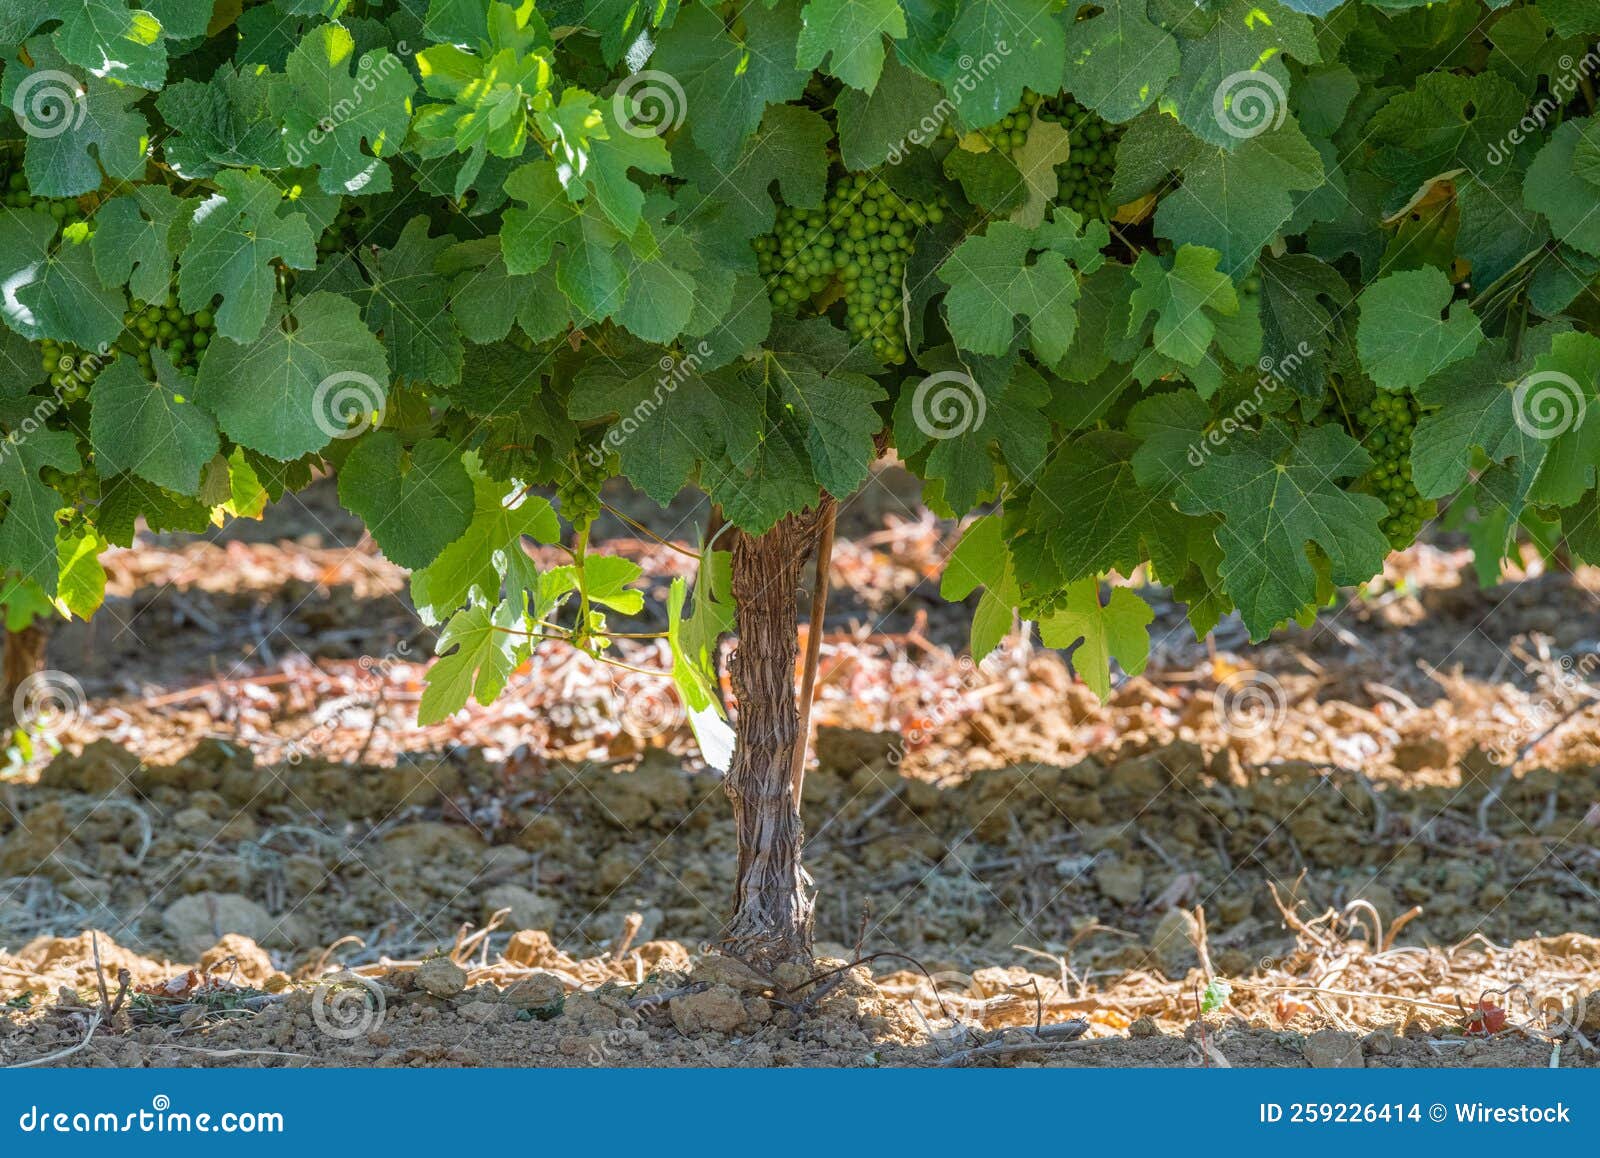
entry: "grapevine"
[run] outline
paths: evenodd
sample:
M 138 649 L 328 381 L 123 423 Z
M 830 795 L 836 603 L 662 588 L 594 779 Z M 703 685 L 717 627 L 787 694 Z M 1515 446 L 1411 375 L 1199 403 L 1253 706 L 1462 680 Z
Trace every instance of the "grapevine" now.
M 429 724 L 500 693 L 538 642 L 604 654 L 611 619 L 645 613 L 638 574 L 588 544 L 603 483 L 619 475 L 663 506 L 694 490 L 717 512 L 718 546 L 700 545 L 701 574 L 666 591 L 670 663 L 664 667 L 704 748 L 729 766 L 729 792 L 782 827 L 800 815 L 788 785 L 761 780 L 794 757 L 727 742 L 717 641 L 744 620 L 759 640 L 740 661 L 784 669 L 747 684 L 738 715 L 769 737 L 793 732 L 786 681 L 800 563 L 887 454 L 922 481 L 930 507 L 967 521 L 943 590 L 980 601 L 971 651 L 980 660 L 1023 620 L 1100 695 L 1147 663 L 1153 610 L 1138 587 L 1107 579 L 1155 574 L 1203 636 L 1229 613 L 1257 640 L 1368 580 L 1446 504 L 1472 517 L 1479 551 L 1510 551 L 1506 527 L 1549 527 L 1565 559 L 1598 561 L 1595 384 L 1600 377 L 1600 171 L 1593 85 L 1581 67 L 1600 32 L 1591 6 L 1218 1 L 1195 10 L 1137 0 L 1094 6 L 776 0 L 758 5 L 585 6 L 550 2 L 144 4 L 99 0 L 8 7 L 0 100 L 10 116 L 0 148 L 1 571 L 38 606 L 87 617 L 103 596 L 98 554 L 144 528 L 194 531 L 246 516 L 325 475 L 390 560 L 411 572 L 413 605 L 441 637 L 418 713 Z M 565 548 L 561 565 L 539 572 L 529 542 Z M 549 629 L 564 600 L 584 608 L 577 629 Z M 801 905 L 778 922 L 803 942 Z

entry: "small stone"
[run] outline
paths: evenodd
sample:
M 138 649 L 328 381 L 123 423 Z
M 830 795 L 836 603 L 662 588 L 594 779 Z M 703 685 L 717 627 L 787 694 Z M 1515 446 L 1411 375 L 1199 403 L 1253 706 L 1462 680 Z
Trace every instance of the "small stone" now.
M 162 913 L 162 926 L 186 958 L 196 960 L 225 934 L 238 933 L 258 943 L 267 939 L 274 930 L 275 924 L 271 914 L 259 904 L 239 894 L 203 892 L 180 898 Z
M 1127 906 L 1137 905 L 1142 898 L 1145 880 L 1145 871 L 1139 864 L 1127 861 L 1116 860 L 1100 863 L 1095 870 L 1095 882 L 1102 894 L 1111 900 Z
M 515 1007 L 529 1011 L 543 1021 L 561 1012 L 566 996 L 565 987 L 558 977 L 547 973 L 539 973 L 518 980 L 504 991 L 503 999 Z
M 561 909 L 560 903 L 518 885 L 502 884 L 489 889 L 483 896 L 483 915 L 485 920 L 501 909 L 510 909 L 501 927 L 512 932 L 524 930 L 549 930 L 554 926 Z
M 738 992 L 730 986 L 719 984 L 701 992 L 672 998 L 669 1003 L 669 1011 L 674 1024 L 681 1034 L 692 1035 L 707 1031 L 725 1033 L 733 1032 L 746 1025 L 748 1014 Z
M 1363 1040 L 1362 1045 L 1364 1050 L 1368 1055 L 1377 1056 L 1388 1056 L 1393 1052 L 1395 1044 L 1394 1034 L 1388 1028 L 1379 1028 L 1366 1036 Z
M 230 933 L 225 935 L 213 946 L 200 955 L 199 964 L 203 972 L 257 986 L 268 980 L 276 971 L 269 956 L 253 939 L 240 934 Z
M 486 1001 L 472 1001 L 460 1007 L 460 1015 L 466 1020 L 481 1025 L 502 1024 L 515 1020 L 516 1012 L 514 1007 L 500 1002 Z
M 464 970 L 446 957 L 436 957 L 424 961 L 414 970 L 413 980 L 418 988 L 435 997 L 447 998 L 461 992 L 466 987 L 467 975 Z
M 1193 915 L 1183 909 L 1171 908 L 1162 918 L 1151 935 L 1151 948 L 1160 960 L 1162 967 L 1170 977 L 1180 977 L 1198 962 L 1198 956 L 1194 948 L 1193 939 L 1198 933 L 1198 926 Z
M 1316 1031 L 1305 1039 L 1303 1053 L 1307 1064 L 1313 1068 L 1365 1068 L 1361 1042 L 1354 1034 L 1329 1028 Z
M 772 990 L 775 984 L 736 958 L 713 954 L 702 957 L 694 964 L 691 975 L 694 981 L 725 985 L 742 994 L 755 995 Z

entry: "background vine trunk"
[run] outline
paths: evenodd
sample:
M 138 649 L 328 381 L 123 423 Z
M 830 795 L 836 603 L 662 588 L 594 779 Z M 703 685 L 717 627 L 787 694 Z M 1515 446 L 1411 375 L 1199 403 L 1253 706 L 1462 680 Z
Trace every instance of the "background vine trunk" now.
M 14 701 L 19 688 L 27 678 L 45 669 L 49 629 L 41 619 L 20 631 L 6 631 L 3 658 L 0 662 L 0 715 L 0 723 L 7 727 L 14 726 L 16 722 Z
M 740 535 L 732 546 L 732 588 L 737 606 L 737 646 L 730 669 L 738 710 L 737 742 L 726 789 L 733 805 L 738 843 L 735 907 L 725 939 L 730 952 L 764 968 L 811 957 L 812 906 L 811 881 L 801 863 L 802 823 L 791 769 L 797 743 L 802 743 L 795 694 L 795 667 L 798 651 L 796 608 L 801 571 L 834 504 L 826 495 L 817 508 L 786 518 L 761 537 Z

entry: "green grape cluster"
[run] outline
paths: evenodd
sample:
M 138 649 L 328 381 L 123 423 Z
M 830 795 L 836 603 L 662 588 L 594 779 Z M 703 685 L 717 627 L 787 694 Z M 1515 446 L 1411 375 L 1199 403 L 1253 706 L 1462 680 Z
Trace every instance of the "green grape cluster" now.
M 993 149 L 1008 155 L 1013 154 L 1024 145 L 1042 98 L 1031 90 L 1025 89 L 1022 99 L 1012 111 L 993 124 L 976 131 Z M 940 135 L 946 139 L 957 139 L 960 135 L 953 124 L 948 120 L 941 126 Z
M 3 200 L 5 207 L 13 209 L 41 209 L 50 214 L 61 228 L 86 219 L 86 215 L 75 199 L 52 199 L 35 196 L 31 193 L 26 175 L 19 169 L 10 169 L 4 181 L 5 194 Z
M 900 323 L 903 275 L 918 228 L 943 221 L 947 204 L 910 201 L 895 193 L 881 177 L 871 173 L 852 173 L 839 177 L 821 209 L 780 209 L 773 233 L 755 240 L 759 268 L 766 280 L 774 307 L 781 313 L 794 313 L 834 287 L 841 291 L 847 326 L 855 340 L 868 343 L 874 355 L 883 363 L 896 364 L 906 360 L 903 328 Z
M 1115 169 L 1115 149 L 1123 129 L 1106 121 L 1066 94 L 1044 102 L 1038 113 L 1039 118 L 1059 123 L 1068 130 L 1071 146 L 1068 162 L 1056 167 L 1060 180 L 1057 201 L 1086 217 L 1109 219 L 1116 207 L 1110 203 L 1109 193 Z
M 317 238 L 317 248 L 319 259 L 355 248 L 360 239 L 360 232 L 366 216 L 365 210 L 355 206 L 346 204 L 341 206 L 333 221 Z
M 176 293 L 169 293 L 163 302 L 150 304 L 134 301 L 123 317 L 125 328 L 117 343 L 118 348 L 135 357 L 146 372 L 151 369 L 151 348 L 159 348 L 165 352 L 176 367 L 192 373 L 196 370 L 200 356 L 213 339 L 215 328 L 214 318 L 210 309 L 203 309 L 190 316 L 180 309 Z
M 593 523 L 602 511 L 601 488 L 606 481 L 618 473 L 617 455 L 597 445 L 574 451 L 555 485 L 555 497 L 559 513 L 580 531 Z
M 1436 507 L 1419 494 L 1412 477 L 1411 453 L 1419 409 L 1414 399 L 1404 394 L 1379 392 L 1356 413 L 1357 436 L 1376 464 L 1360 481 L 1361 488 L 1382 500 L 1390 512 L 1380 523 L 1393 548 L 1398 550 L 1410 545 Z

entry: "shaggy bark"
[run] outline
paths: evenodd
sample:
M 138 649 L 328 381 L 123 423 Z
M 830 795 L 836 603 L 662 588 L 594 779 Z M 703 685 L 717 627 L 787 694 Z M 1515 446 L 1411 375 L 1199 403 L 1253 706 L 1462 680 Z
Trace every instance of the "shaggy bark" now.
M 761 537 L 739 536 L 732 547 L 732 587 L 737 606 L 737 648 L 730 665 L 738 711 L 737 743 L 725 789 L 733 804 L 738 842 L 735 908 L 725 939 L 730 952 L 762 968 L 811 958 L 812 904 L 811 881 L 801 864 L 802 824 L 791 770 L 796 744 L 802 742 L 795 693 L 795 667 L 798 651 L 796 608 L 801 570 L 834 504 L 826 495 L 817 508 L 787 518 Z

